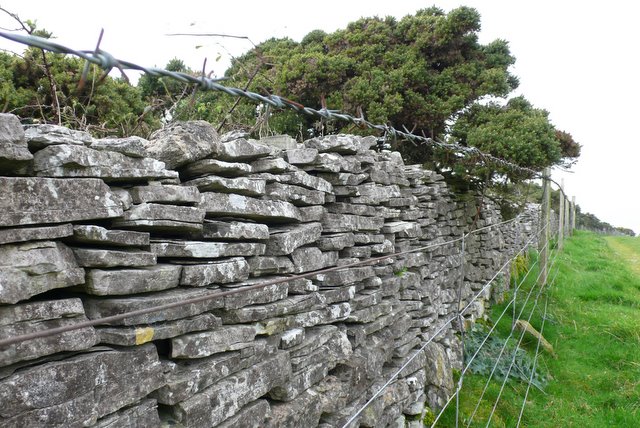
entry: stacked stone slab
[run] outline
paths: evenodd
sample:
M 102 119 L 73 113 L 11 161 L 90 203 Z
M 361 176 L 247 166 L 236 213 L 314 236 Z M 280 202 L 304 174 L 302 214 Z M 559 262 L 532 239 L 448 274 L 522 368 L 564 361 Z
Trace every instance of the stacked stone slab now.
M 471 322 L 482 316 L 494 291 L 481 291 L 515 243 L 510 230 L 486 229 L 467 238 L 463 269 L 460 238 L 465 232 L 501 222 L 497 209 L 489 204 L 451 194 L 442 176 L 417 166 L 406 166 L 398 153 L 374 151 L 375 138 L 339 135 L 311 139 L 301 144 L 289 137 L 277 136 L 255 141 L 238 132 L 220 137 L 206 122 L 175 123 L 148 138 L 93 139 L 89 134 L 51 125 L 30 126 L 25 131 L 13 115 L 0 116 L 0 339 L 163 305 L 164 309 L 7 346 L 0 350 L 0 426 L 159 426 L 164 423 L 180 426 L 330 427 L 343 425 L 399 369 L 397 379 L 353 422 L 352 427 L 419 426 L 426 407 L 441 407 L 453 389 L 451 369 L 461 365 L 461 347 L 451 317 L 479 291 L 482 298 L 465 317 Z

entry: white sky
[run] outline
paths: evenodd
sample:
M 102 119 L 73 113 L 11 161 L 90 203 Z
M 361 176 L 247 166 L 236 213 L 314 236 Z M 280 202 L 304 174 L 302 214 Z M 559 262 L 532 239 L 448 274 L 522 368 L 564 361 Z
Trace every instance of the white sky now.
M 248 36 L 255 44 L 271 37 L 289 37 L 298 41 L 311 30 L 320 29 L 331 32 L 362 16 L 403 16 L 433 4 L 447 11 L 460 5 L 475 7 L 482 16 L 481 42 L 486 43 L 497 38 L 508 40 L 517 61 L 512 71 L 520 78 L 520 86 L 513 95 L 524 95 L 537 107 L 547 109 L 555 126 L 572 134 L 583 146 L 582 156 L 571 174 L 554 173 L 555 179 L 565 178 L 567 194 L 575 196 L 581 208 L 616 226 L 630 227 L 640 234 L 640 193 L 637 189 L 640 166 L 640 147 L 635 126 L 638 114 L 637 101 L 640 97 L 640 26 L 636 23 L 640 12 L 640 3 L 627 0 L 611 0 L 607 2 L 543 0 L 531 1 L 500 0 L 436 1 L 334 1 L 198 1 L 184 0 L 177 2 L 111 0 L 106 2 L 59 0 L 54 1 L 0 0 L 0 6 L 18 14 L 23 19 L 37 20 L 39 26 L 53 32 L 59 42 L 78 49 L 94 50 L 100 28 L 106 29 L 101 48 L 122 59 L 148 66 L 163 66 L 173 57 L 182 58 L 192 69 L 201 69 L 204 58 L 208 57 L 207 70 L 222 76 L 228 63 L 229 54 L 238 55 L 252 47 L 246 40 L 174 37 L 164 35 L 173 32 L 204 32 Z M 0 48 L 22 51 L 20 45 L 0 39 Z M 0 27 L 16 27 L 4 14 L 0 19 Z

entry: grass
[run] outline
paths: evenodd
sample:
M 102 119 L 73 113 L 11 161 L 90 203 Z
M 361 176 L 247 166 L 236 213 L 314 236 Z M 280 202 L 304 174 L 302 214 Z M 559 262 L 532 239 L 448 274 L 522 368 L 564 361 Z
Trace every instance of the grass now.
M 640 425 L 640 238 L 620 237 L 601 237 L 592 233 L 576 231 L 575 235 L 565 242 L 564 251 L 559 255 L 551 276 L 558 270 L 555 282 L 541 297 L 531 319 L 531 324 L 540 331 L 546 294 L 549 298 L 544 335 L 553 345 L 557 358 L 541 352 L 538 363 L 542 374 L 548 378 L 544 391 L 531 387 L 521 423 L 522 427 L 635 427 Z M 526 382 L 510 379 L 505 387 L 489 426 L 494 427 L 511 427 L 516 425 L 526 389 Z M 466 426 L 487 380 L 486 375 L 466 374 L 460 397 L 459 423 Z M 503 381 L 491 381 L 471 425 L 485 427 Z M 455 399 L 437 424 L 443 427 L 455 426 Z M 508 309 L 506 317 L 496 326 L 497 333 L 504 338 L 510 333 L 512 310 Z M 491 316 L 495 320 L 505 307 L 506 303 L 493 307 Z M 522 318 L 526 319 L 533 308 L 531 301 L 524 306 Z M 537 272 L 533 271 L 523 288 L 528 289 L 533 285 Z M 534 355 L 535 343 L 527 342 L 522 346 Z M 523 307 L 525 293 L 519 292 L 517 310 Z

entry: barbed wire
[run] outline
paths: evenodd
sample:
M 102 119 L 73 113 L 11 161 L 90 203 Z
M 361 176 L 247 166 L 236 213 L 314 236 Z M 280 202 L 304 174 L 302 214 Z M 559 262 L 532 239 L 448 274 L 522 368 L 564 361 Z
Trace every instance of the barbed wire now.
M 459 144 L 447 143 L 410 132 L 405 126 L 403 131 L 386 124 L 376 124 L 366 120 L 364 116 L 356 117 L 344 112 L 325 108 L 319 109 L 312 108 L 278 95 L 262 95 L 251 91 L 219 84 L 226 78 L 213 78 L 205 76 L 193 76 L 187 73 L 168 70 L 156 67 L 145 67 L 132 62 L 118 59 L 113 55 L 99 48 L 92 50 L 77 50 L 51 40 L 31 35 L 0 31 L 0 36 L 9 40 L 29 46 L 36 47 L 53 53 L 76 56 L 96 65 L 109 74 L 115 67 L 126 77 L 123 70 L 133 70 L 157 77 L 167 77 L 188 84 L 196 85 L 203 90 L 219 91 L 235 97 L 242 97 L 280 109 L 291 109 L 301 114 L 326 120 L 339 120 L 348 122 L 357 126 L 376 130 L 394 138 L 401 138 L 409 141 L 433 146 L 449 151 L 480 157 L 485 165 L 491 163 L 538 178 L 542 177 L 540 172 L 514 163 L 482 151 L 476 147 L 464 146 Z

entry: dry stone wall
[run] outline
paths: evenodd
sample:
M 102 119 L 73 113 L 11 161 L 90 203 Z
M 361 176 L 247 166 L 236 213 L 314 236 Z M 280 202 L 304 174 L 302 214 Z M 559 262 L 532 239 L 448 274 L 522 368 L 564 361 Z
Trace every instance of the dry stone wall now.
M 375 151 L 373 137 L 333 135 L 297 143 L 287 136 L 256 141 L 235 133 L 220 137 L 206 122 L 179 123 L 158 132 L 147 141 L 136 137 L 96 140 L 86 133 L 50 125 L 22 127 L 15 116 L 0 115 L 0 339 L 204 296 L 213 297 L 170 309 L 9 345 L 0 350 L 0 425 L 4 427 L 50 426 L 145 427 L 166 425 L 188 427 L 341 427 L 395 371 L 399 369 L 457 311 L 462 257 L 460 243 L 437 245 L 462 236 L 463 232 L 501 222 L 497 209 L 485 202 L 478 215 L 477 200 L 453 196 L 440 175 L 417 166 L 406 166 L 398 153 Z M 450 369 L 461 366 L 461 348 L 452 324 L 403 369 L 399 376 L 353 423 L 353 427 L 419 426 L 425 407 L 441 407 L 454 387 Z M 511 231 L 496 226 L 467 237 L 462 304 L 466 304 L 499 269 L 515 240 L 503 237 Z M 430 248 L 389 259 L 302 278 L 298 275 L 426 246 Z M 471 321 L 483 316 L 493 291 L 488 287 L 466 317 Z M 274 283 L 262 288 L 246 288 L 267 281 Z M 215 296 L 231 289 L 238 293 Z

